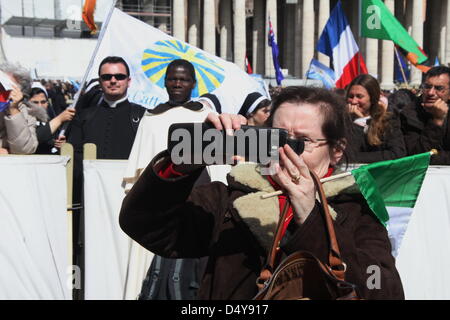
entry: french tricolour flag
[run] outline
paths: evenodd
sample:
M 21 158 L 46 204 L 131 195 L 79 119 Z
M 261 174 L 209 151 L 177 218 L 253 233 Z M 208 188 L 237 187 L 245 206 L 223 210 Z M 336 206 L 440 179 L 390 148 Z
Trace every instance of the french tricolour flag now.
M 317 45 L 317 50 L 322 53 L 330 57 L 333 63 L 336 79 L 336 87 L 343 88 L 351 82 L 358 74 L 367 73 L 367 69 L 363 59 L 359 52 L 359 50 L 345 15 L 340 1 L 339 1 L 332 11 L 330 17 L 325 26 Z

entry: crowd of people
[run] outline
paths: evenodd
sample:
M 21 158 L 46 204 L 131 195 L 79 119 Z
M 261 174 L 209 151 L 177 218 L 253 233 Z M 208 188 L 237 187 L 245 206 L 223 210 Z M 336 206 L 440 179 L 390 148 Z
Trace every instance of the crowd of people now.
M 68 108 L 73 101 L 77 86 L 70 82 L 66 82 L 50 80 L 32 80 L 29 71 L 17 64 L 3 63 L 0 67 L 1 71 L 8 76 L 13 84 L 13 88 L 9 94 L 9 104 L 0 114 L 0 154 L 58 154 L 62 144 L 66 141 L 65 136 L 59 136 L 59 130 L 64 122 L 71 121 L 75 113 L 75 108 Z M 5 90 L 1 84 L 0 90 Z
M 448 67 L 440 66 L 432 69 L 424 77 L 423 83 L 419 90 L 400 89 L 392 92 L 382 91 L 378 82 L 375 78 L 367 74 L 356 77 L 345 90 L 339 89 L 332 90 L 347 101 L 346 109 L 349 120 L 347 134 L 346 160 L 350 163 L 366 163 L 394 159 L 435 149 L 440 153 L 434 157 L 431 164 L 444 165 L 450 164 L 450 145 L 447 121 L 448 99 L 450 95 L 449 83 L 450 73 Z M 102 92 L 109 90 L 101 83 L 80 99 L 77 108 L 68 108 L 73 102 L 75 94 L 78 88 L 76 83 L 57 80 L 31 80 L 29 72 L 18 65 L 5 63 L 0 66 L 2 71 L 10 75 L 16 86 L 11 93 L 9 107 L 1 113 L 1 154 L 51 154 L 56 152 L 66 140 L 65 136 L 57 135 L 62 124 L 73 119 L 77 110 L 83 110 L 98 103 Z M 264 126 L 266 119 L 270 116 L 271 99 L 279 93 L 282 87 L 273 87 L 271 91 L 271 97 L 263 97 L 257 92 L 251 93 L 243 103 L 239 113 L 248 119 L 248 125 Z M 131 150 L 131 145 L 119 156 L 103 151 L 99 152 L 99 158 L 127 159 Z M 93 142 L 101 149 L 106 142 L 87 136 L 83 142 Z M 132 116 L 138 124 L 143 112 Z M 210 101 L 212 111 L 217 111 L 213 102 L 206 97 L 204 101 Z M 93 135 L 106 131 L 97 128 L 95 124 Z M 72 121 L 70 127 L 76 127 L 80 122 Z M 119 84 L 127 79 L 113 79 Z M 127 84 L 119 94 L 126 94 Z M 73 136 L 77 136 L 80 132 L 74 129 Z M 106 97 L 102 103 L 109 103 Z M 103 125 L 103 115 L 100 122 Z M 132 141 L 133 137 L 126 138 Z
M 74 202 L 83 203 L 82 149 L 85 142 L 97 145 L 97 159 L 129 159 L 129 167 L 124 182 L 129 184 L 120 215 L 121 228 L 133 239 L 162 259 L 182 261 L 190 268 L 195 285 L 185 298 L 216 299 L 251 299 L 257 292 L 256 284 L 267 253 L 267 221 L 275 221 L 283 207 L 289 210 L 291 219 L 287 221 L 280 247 L 283 256 L 299 250 L 307 250 L 326 262 L 328 253 L 326 233 L 319 214 L 321 205 L 316 199 L 316 188 L 310 174 L 323 178 L 333 175 L 336 167 L 344 163 L 368 163 L 399 158 L 436 149 L 439 155 L 431 157 L 431 164 L 450 165 L 450 127 L 448 121 L 448 105 L 450 97 L 450 68 L 443 66 L 432 67 L 425 75 L 419 92 L 402 89 L 387 95 L 373 76 L 364 74 L 357 77 L 343 90 L 302 87 L 272 88 L 270 98 L 255 92 L 248 95 L 237 114 L 221 114 L 220 101 L 211 93 L 193 101 L 190 95 L 196 84 L 194 67 L 186 60 L 173 60 L 166 70 L 165 85 L 170 100 L 150 110 L 130 102 L 127 93 L 131 78 L 129 66 L 121 57 L 107 57 L 101 62 L 98 72 L 98 85 L 84 92 L 75 108 L 69 107 L 75 93 L 75 87 L 62 82 L 43 81 L 33 84 L 27 71 L 15 65 L 2 64 L 0 68 L 15 84 L 10 94 L 8 107 L 0 113 L 0 154 L 54 154 L 67 141 L 74 145 L 75 157 Z M 228 176 L 228 185 L 220 182 L 197 183 L 205 165 L 174 164 L 166 151 L 167 131 L 170 125 L 177 122 L 199 122 L 208 121 L 218 130 L 238 130 L 241 125 L 266 126 L 286 129 L 292 139 L 303 140 L 304 152 L 299 155 L 288 146 L 279 146 L 280 161 L 271 175 L 263 177 L 255 168 L 256 164 L 244 163 L 234 166 Z M 395 264 L 386 230 L 375 217 L 360 194 L 349 195 L 342 193 L 329 200 L 336 213 L 335 224 L 337 237 L 342 244 L 341 254 L 347 265 L 347 280 L 356 285 L 357 294 L 363 298 L 400 299 L 404 297 L 402 286 Z M 161 292 L 151 291 L 153 264 L 144 283 L 140 298 L 145 299 L 171 299 L 167 286 L 160 283 Z M 382 267 L 382 289 L 367 290 L 365 271 L 370 264 Z M 282 196 L 260 201 L 255 194 L 264 190 L 284 190 Z M 59 130 L 64 122 L 71 123 L 65 135 L 60 135 Z M 255 218 L 260 228 L 255 230 Z

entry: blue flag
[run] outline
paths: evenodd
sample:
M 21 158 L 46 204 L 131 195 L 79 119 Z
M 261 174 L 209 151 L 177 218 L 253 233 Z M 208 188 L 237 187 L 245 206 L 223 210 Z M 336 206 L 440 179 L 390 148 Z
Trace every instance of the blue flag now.
M 319 60 L 313 59 L 312 58 L 309 69 L 306 74 L 306 78 L 309 79 L 321 80 L 325 87 L 329 89 L 334 87 L 335 85 L 335 75 L 334 71 L 318 61 Z
M 274 67 L 276 75 L 276 80 L 278 85 L 281 85 L 281 82 L 284 78 L 282 74 L 280 66 L 278 61 L 279 51 L 277 44 L 275 40 L 275 37 L 270 19 L 270 16 L 269 18 L 269 29 L 268 40 L 268 44 L 272 49 L 272 54 Z
M 440 63 L 438 58 L 436 55 L 435 62 L 434 66 L 440 66 Z
M 404 57 L 400 52 L 400 50 L 397 50 L 397 47 L 395 47 L 395 51 L 396 57 L 394 60 L 394 75 L 395 73 L 394 79 L 399 83 L 405 83 L 409 82 L 410 76 L 410 72 L 409 67 Z

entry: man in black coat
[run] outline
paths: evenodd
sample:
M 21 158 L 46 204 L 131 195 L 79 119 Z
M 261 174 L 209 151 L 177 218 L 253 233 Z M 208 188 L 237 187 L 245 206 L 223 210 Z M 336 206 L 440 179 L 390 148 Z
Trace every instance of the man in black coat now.
M 88 106 L 82 106 L 80 111 L 72 122 L 68 141 L 73 144 L 76 153 L 82 153 L 82 146 L 86 143 L 94 143 L 97 147 L 97 158 L 102 159 L 128 159 L 134 140 L 139 122 L 143 115 L 146 109 L 139 105 L 129 102 L 127 96 L 127 90 L 130 84 L 130 77 L 129 68 L 126 62 L 120 57 L 107 57 L 101 63 L 99 69 L 99 78 L 101 90 L 90 99 Z
M 395 111 L 399 112 L 401 122 L 401 126 L 408 154 L 411 155 L 430 151 L 431 149 L 435 149 L 440 153 L 431 158 L 431 164 L 438 165 L 450 165 L 450 129 L 448 115 L 448 105 L 450 97 L 450 68 L 443 66 L 438 66 L 430 69 L 426 74 L 422 84 L 422 95 L 410 103 L 400 107 L 393 105 Z
M 98 75 L 101 90 L 93 89 L 80 98 L 76 108 L 77 112 L 68 131 L 68 142 L 74 146 L 74 171 L 73 204 L 83 204 L 83 169 L 82 165 L 83 153 L 83 144 L 88 143 L 94 143 L 97 147 L 97 159 L 128 159 L 136 134 L 139 123 L 146 109 L 141 106 L 130 102 L 127 97 L 127 91 L 130 84 L 130 70 L 124 58 L 111 56 L 105 58 L 100 64 Z M 81 268 L 83 264 L 82 252 L 83 232 L 81 227 L 83 223 L 83 211 L 73 210 L 73 216 L 75 253 L 74 260 Z

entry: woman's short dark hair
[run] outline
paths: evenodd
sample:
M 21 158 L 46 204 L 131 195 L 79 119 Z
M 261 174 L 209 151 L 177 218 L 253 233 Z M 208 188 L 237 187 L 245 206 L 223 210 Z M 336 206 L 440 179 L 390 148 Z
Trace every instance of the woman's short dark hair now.
M 171 69 L 172 71 L 172 69 L 180 66 L 188 70 L 189 73 L 194 82 L 196 82 L 195 71 L 193 64 L 188 61 L 184 59 L 175 59 L 177 60 L 173 60 L 167 67 L 165 76 L 167 76 L 167 75 Z
M 99 76 L 100 75 L 100 71 L 102 66 L 107 63 L 115 64 L 120 63 L 124 65 L 126 69 L 127 75 L 128 76 L 130 76 L 130 70 L 128 65 L 125 60 L 121 57 L 115 56 L 109 56 L 105 58 L 104 58 L 100 64 L 98 71 Z
M 273 118 L 280 106 L 284 103 L 296 103 L 298 104 L 305 103 L 318 106 L 323 116 L 323 121 L 322 130 L 326 138 L 331 149 L 335 148 L 337 150 L 344 151 L 346 142 L 346 120 L 345 101 L 342 96 L 340 96 L 326 89 L 313 87 L 290 86 L 282 89 L 277 95 L 272 102 L 272 106 L 271 113 L 266 122 L 267 126 L 273 127 Z

